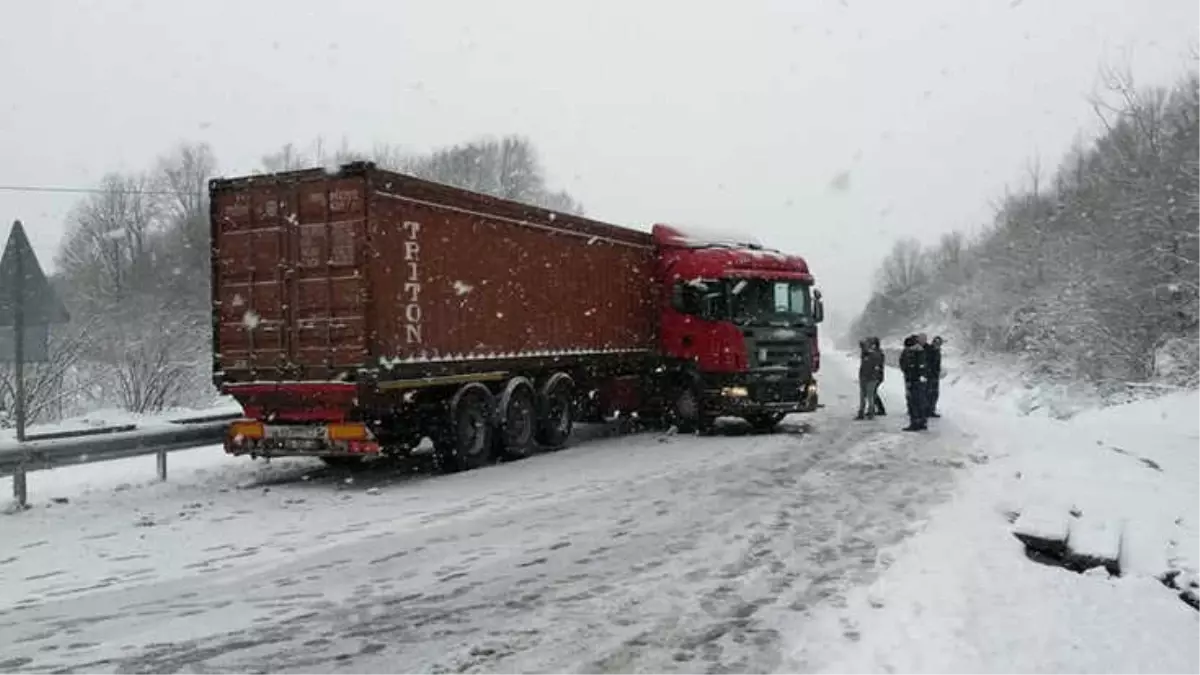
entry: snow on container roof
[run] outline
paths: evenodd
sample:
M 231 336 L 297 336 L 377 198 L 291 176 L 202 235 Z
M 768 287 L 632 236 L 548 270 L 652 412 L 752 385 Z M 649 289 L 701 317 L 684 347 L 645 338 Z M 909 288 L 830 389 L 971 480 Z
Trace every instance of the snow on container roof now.
M 655 224 L 651 232 L 658 245 L 688 248 L 719 247 L 741 247 L 753 249 L 763 249 L 763 244 L 754 236 L 729 230 L 724 230 L 699 226 L 670 224 Z

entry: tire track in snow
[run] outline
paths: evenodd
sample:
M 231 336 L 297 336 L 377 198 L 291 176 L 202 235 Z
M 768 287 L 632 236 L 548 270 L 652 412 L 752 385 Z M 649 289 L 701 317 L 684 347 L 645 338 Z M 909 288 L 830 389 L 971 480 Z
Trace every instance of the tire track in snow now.
M 451 478 L 465 489 L 479 489 L 478 499 L 434 510 L 395 533 L 352 541 L 242 579 L 219 570 L 204 578 L 206 592 L 179 603 L 188 584 L 157 586 L 116 605 L 118 613 L 87 617 L 65 600 L 29 618 L 29 647 L 52 647 L 57 635 L 71 634 L 75 650 L 35 651 L 13 670 L 40 670 L 354 672 L 434 671 L 771 671 L 780 664 L 781 631 L 809 613 L 838 604 L 846 587 L 869 581 L 880 567 L 880 550 L 900 540 L 951 485 L 954 458 L 967 440 L 944 428 L 927 436 L 899 434 L 895 417 L 864 425 L 828 408 L 812 416 L 814 433 L 731 438 L 633 437 L 629 450 L 607 447 L 612 462 L 633 461 L 644 453 L 662 453 L 658 464 L 637 465 L 586 481 L 555 481 L 553 470 L 567 471 L 587 448 L 542 458 L 525 468 L 536 489 L 522 488 L 523 498 L 498 510 L 488 470 Z M 174 626 L 169 635 L 158 638 L 159 624 Z

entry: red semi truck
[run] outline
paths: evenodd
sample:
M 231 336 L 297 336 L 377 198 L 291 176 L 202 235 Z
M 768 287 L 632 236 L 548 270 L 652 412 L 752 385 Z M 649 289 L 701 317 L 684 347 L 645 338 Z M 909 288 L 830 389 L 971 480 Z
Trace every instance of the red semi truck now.
M 813 410 L 817 404 L 815 375 L 820 363 L 815 330 L 824 312 L 805 260 L 748 244 L 690 237 L 679 229 L 657 224 L 650 233 L 520 204 L 354 163 L 332 173 L 319 169 L 210 181 L 211 210 L 214 383 L 244 406 L 244 418 L 231 424 L 224 448 L 231 454 L 258 456 L 315 455 L 333 463 L 412 451 L 425 437 L 433 441 L 435 459 L 449 471 L 565 445 L 576 421 L 597 421 L 622 413 L 678 425 L 682 431 L 706 431 L 718 416 L 740 416 L 758 428 L 772 428 L 788 413 Z

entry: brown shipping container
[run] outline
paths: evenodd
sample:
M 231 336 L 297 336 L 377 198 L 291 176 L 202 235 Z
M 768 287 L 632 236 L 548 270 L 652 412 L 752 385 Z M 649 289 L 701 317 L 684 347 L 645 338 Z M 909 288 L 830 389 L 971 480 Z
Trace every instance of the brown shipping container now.
M 642 354 L 656 350 L 656 305 L 653 246 L 650 234 L 486 196 L 377 169 L 359 162 L 332 176 L 319 169 L 211 182 L 213 264 L 214 366 L 218 383 L 384 379 L 487 370 L 501 360 L 584 360 L 600 355 Z

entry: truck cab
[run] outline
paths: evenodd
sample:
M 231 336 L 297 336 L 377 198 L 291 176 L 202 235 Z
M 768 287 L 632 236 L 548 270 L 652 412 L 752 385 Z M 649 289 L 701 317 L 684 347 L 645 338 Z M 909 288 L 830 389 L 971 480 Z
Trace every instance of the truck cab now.
M 698 235 L 674 226 L 658 224 L 651 230 L 658 252 L 658 278 L 663 287 L 660 330 L 661 350 L 678 368 L 668 407 L 681 428 L 703 430 L 721 416 L 741 417 L 757 428 L 772 429 L 786 414 L 811 411 L 817 408 L 816 373 L 820 366 L 816 327 L 823 319 L 823 304 L 805 259 L 766 248 L 740 237 Z

